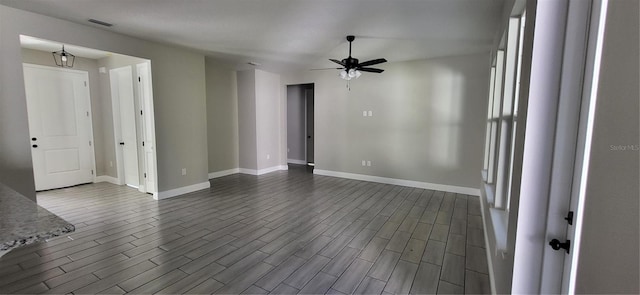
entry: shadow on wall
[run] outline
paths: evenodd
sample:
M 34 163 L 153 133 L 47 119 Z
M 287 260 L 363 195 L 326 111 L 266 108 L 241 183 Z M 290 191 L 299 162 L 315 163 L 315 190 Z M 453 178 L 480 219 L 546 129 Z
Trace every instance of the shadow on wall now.
M 426 68 L 408 68 L 406 75 L 396 76 L 390 81 L 392 92 L 396 93 L 395 102 L 388 103 L 388 109 L 389 113 L 387 125 L 388 131 L 387 139 L 389 162 L 401 161 L 407 151 L 416 156 L 414 165 L 432 167 L 441 169 L 454 170 L 461 165 L 463 154 L 461 146 L 463 143 L 462 132 L 464 117 L 464 103 L 466 92 L 465 78 L 462 73 L 444 65 L 437 65 Z M 405 79 L 407 75 L 414 78 Z

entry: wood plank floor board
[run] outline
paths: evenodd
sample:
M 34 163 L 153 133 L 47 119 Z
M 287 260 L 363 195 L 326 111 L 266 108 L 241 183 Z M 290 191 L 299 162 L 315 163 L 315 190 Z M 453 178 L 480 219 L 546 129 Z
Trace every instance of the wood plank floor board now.
M 340 276 L 356 258 L 360 250 L 353 248 L 349 247 L 345 247 L 342 251 L 327 264 L 322 270 L 324 272 L 331 275 L 336 276 Z
M 180 294 L 184 293 L 279 294 L 311 293 L 316 294 L 380 293 L 490 292 L 479 199 L 475 196 L 315 175 L 307 172 L 304 166 L 291 166 L 289 170 L 258 176 L 235 174 L 211 180 L 211 188 L 159 201 L 128 187 L 99 183 L 37 193 L 39 204 L 76 225 L 76 232 L 14 250 L 0 258 L 0 291 L 11 293 L 139 293 Z
M 393 251 L 388 250 L 384 250 L 374 264 L 367 275 L 372 278 L 382 281 L 387 282 L 391 274 L 400 258 L 401 254 Z
M 386 282 L 375 279 L 367 276 L 363 280 L 358 287 L 355 292 L 355 294 L 381 294 L 384 289 Z
M 361 259 L 355 259 L 347 269 L 333 285 L 331 288 L 346 294 L 350 294 L 354 292 L 360 283 L 362 281 L 373 264 L 371 262 Z
M 255 285 L 265 290 L 270 291 L 274 289 L 281 283 L 301 266 L 307 261 L 296 256 L 290 256 L 289 258 L 267 274 L 255 283 Z
M 323 294 L 327 292 L 338 278 L 322 272 L 319 272 L 310 282 L 306 284 L 304 288 L 299 291 L 299 294 Z
M 330 259 L 319 255 L 317 255 L 312 258 L 306 263 L 289 276 L 284 282 L 285 283 L 297 289 L 301 289 L 330 261 Z

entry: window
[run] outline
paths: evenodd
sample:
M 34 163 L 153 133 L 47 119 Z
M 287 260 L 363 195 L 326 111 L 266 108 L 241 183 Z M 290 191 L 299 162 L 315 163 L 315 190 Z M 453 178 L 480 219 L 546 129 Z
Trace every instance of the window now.
M 523 16 L 510 18 L 509 25 L 505 31 L 499 47 L 496 51 L 492 62 L 489 95 L 489 104 L 487 112 L 487 128 L 485 140 L 485 151 L 483 175 L 487 191 L 487 200 L 492 208 L 508 212 L 512 187 L 511 184 L 513 176 L 512 171 L 515 141 L 515 132 L 517 123 L 517 111 L 520 88 L 520 67 L 522 60 L 521 52 L 522 52 L 525 16 L 523 12 Z

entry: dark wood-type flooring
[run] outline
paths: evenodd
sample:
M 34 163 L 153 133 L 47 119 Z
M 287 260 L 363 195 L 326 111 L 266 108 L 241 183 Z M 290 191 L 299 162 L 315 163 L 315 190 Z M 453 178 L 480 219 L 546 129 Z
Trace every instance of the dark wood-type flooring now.
M 236 174 L 212 180 L 210 189 L 159 201 L 128 187 L 99 183 L 38 193 L 39 204 L 77 226 L 76 232 L 41 243 L 18 248 L 0 258 L 0 293 L 43 293 L 174 294 L 178 293 L 271 294 L 373 294 L 490 293 L 479 198 L 473 196 L 314 175 L 300 168 L 294 168 L 259 176 Z

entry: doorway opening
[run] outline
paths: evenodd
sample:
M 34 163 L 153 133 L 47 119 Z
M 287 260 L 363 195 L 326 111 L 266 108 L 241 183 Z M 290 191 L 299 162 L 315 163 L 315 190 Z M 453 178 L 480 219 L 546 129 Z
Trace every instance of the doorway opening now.
M 36 190 L 47 190 L 94 182 L 107 182 L 134 187 L 145 193 L 157 193 L 154 117 L 150 60 L 67 44 L 64 49 L 76 56 L 72 69 L 57 67 L 51 53 L 60 49 L 63 43 L 20 35 L 21 42 L 29 125 Z
M 308 167 L 308 170 L 312 171 L 315 164 L 314 153 L 314 83 L 307 84 L 287 85 L 287 160 L 288 164 L 299 165 L 304 165 Z

